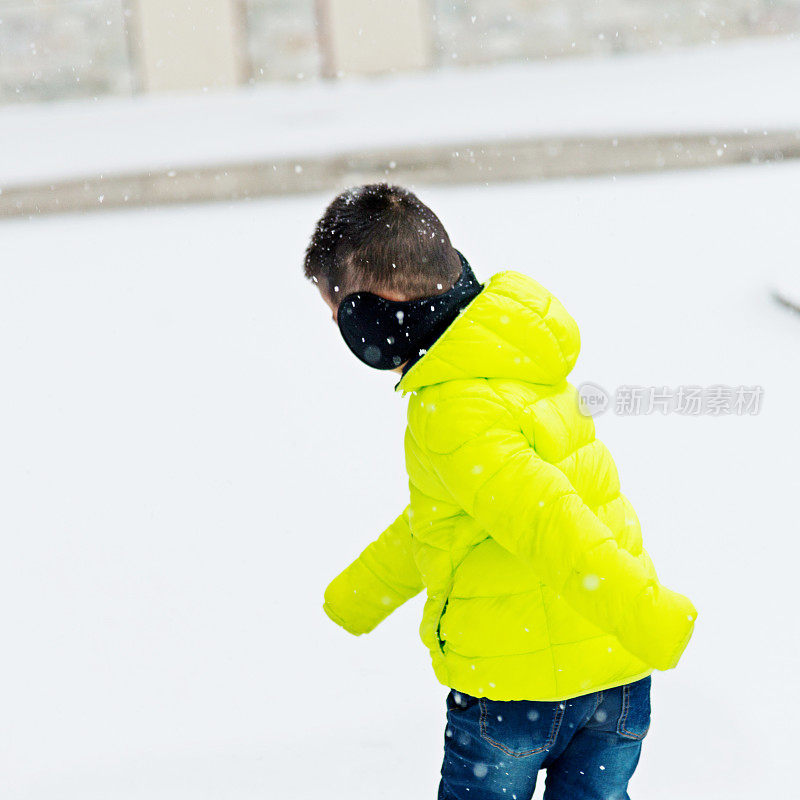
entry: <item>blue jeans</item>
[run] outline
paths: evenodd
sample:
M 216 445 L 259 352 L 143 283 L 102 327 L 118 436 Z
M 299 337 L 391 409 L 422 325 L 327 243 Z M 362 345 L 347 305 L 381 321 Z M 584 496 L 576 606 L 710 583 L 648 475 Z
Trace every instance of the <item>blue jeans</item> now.
M 650 676 L 632 683 L 558 702 L 526 701 L 498 701 L 475 697 L 453 690 L 447 696 L 447 725 L 445 735 L 445 750 L 438 800 L 530 800 L 534 792 L 538 770 L 546 769 L 545 800 L 629 800 L 627 786 L 639 760 L 642 741 L 650 726 Z

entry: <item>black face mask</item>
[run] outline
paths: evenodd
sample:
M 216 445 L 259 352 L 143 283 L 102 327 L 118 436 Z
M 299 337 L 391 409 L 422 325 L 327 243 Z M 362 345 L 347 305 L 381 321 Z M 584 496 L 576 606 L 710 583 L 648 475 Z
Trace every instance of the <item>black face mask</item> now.
M 462 267 L 460 278 L 448 291 L 432 297 L 406 301 L 391 301 L 369 292 L 355 292 L 344 297 L 338 308 L 337 321 L 341 334 L 351 351 L 364 363 L 376 369 L 391 370 L 408 361 L 406 369 L 419 359 L 453 321 L 459 313 L 482 289 L 464 256 L 459 251 Z

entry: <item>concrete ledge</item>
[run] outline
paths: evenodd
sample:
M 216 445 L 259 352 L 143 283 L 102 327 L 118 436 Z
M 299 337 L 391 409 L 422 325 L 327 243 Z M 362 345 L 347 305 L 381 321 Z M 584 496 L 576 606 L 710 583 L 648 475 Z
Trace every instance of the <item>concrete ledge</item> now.
M 743 163 L 756 163 L 800 157 L 800 131 L 783 131 L 760 134 L 734 133 L 635 135 L 615 137 L 548 137 L 442 146 L 423 146 L 295 158 L 115 175 L 102 175 L 56 182 L 7 187 L 0 194 L 0 217 L 8 217 L 109 208 L 246 199 L 276 195 L 335 190 L 351 185 L 379 180 L 408 184 L 490 183 L 707 167 Z

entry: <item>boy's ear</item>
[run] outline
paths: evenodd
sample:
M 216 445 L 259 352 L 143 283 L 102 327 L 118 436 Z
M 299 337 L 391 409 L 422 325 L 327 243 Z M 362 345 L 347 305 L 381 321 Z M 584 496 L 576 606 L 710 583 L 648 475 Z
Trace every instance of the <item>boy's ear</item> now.
M 318 290 L 321 297 L 326 304 L 331 309 L 333 321 L 336 322 L 337 316 L 338 307 L 338 303 L 335 303 L 326 293 L 321 286 L 317 286 Z

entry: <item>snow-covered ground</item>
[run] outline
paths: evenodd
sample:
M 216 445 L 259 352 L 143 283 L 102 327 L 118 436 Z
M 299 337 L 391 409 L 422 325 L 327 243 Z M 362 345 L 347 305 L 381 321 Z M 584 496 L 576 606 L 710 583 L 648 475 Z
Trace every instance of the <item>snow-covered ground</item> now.
M 314 197 L 8 221 L 0 224 L 0 493 L 0 640 L 0 783 L 6 800 L 196 800 L 434 798 L 442 750 L 446 689 L 435 682 L 417 633 L 422 597 L 402 608 L 368 637 L 353 638 L 330 623 L 320 608 L 324 585 L 404 506 L 407 490 L 401 454 L 405 402 L 392 389 L 395 377 L 368 370 L 351 357 L 300 268 L 303 246 L 328 197 Z M 573 379 L 612 388 L 620 384 L 761 384 L 765 389 L 763 412 L 747 417 L 600 416 L 596 426 L 618 459 L 624 488 L 640 512 L 647 544 L 665 583 L 690 595 L 700 611 L 696 635 L 678 670 L 654 675 L 654 721 L 632 789 L 633 798 L 703 800 L 792 796 L 796 778 L 795 716 L 800 702 L 797 611 L 800 375 L 797 366 L 800 318 L 769 300 L 770 276 L 797 269 L 797 163 L 672 174 L 475 188 L 421 188 L 481 278 L 506 267 L 526 271 L 553 289 L 580 322 L 585 346 Z
M 0 109 L 0 188 L 32 182 L 275 158 L 315 156 L 377 148 L 468 143 L 521 137 L 751 131 L 800 129 L 800 38 L 778 36 L 681 49 L 603 57 L 589 57 L 344 81 L 270 85 L 228 93 L 146 96 L 51 104 L 11 106 Z

